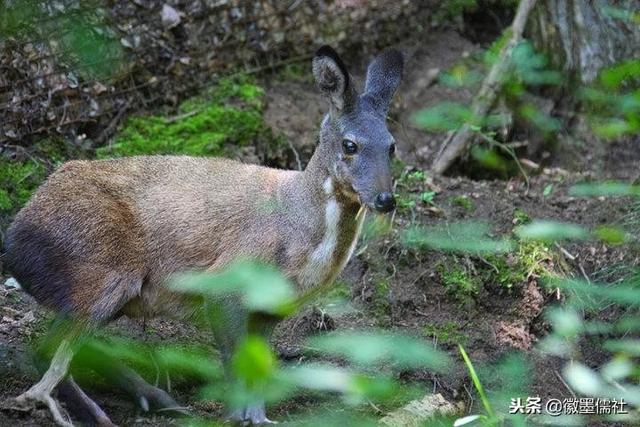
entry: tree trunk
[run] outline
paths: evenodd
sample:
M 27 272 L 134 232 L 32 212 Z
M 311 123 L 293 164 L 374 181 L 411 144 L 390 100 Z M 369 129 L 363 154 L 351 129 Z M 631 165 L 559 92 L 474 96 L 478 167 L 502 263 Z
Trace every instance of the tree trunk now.
M 539 2 L 532 14 L 530 21 L 531 36 L 537 48 L 547 53 L 553 65 L 566 71 L 577 81 L 585 83 L 592 81 L 598 74 L 601 69 L 621 60 L 640 57 L 640 0 L 544 0 Z

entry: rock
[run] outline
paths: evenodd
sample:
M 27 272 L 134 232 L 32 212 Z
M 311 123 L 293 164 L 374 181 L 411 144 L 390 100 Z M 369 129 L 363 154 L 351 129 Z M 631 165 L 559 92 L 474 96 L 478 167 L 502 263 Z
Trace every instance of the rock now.
M 15 278 L 11 277 L 4 282 L 4 286 L 11 288 L 20 289 L 21 289 L 21 287 L 17 280 Z
M 161 14 L 162 24 L 165 29 L 170 29 L 175 27 L 180 24 L 181 18 L 179 12 L 168 4 L 164 4 L 162 10 Z
M 393 427 L 416 427 L 424 425 L 426 420 L 434 416 L 441 415 L 450 415 L 460 411 L 461 408 L 444 399 L 442 395 L 438 394 L 430 394 L 425 396 L 421 399 L 412 401 L 403 407 L 388 414 L 379 421 L 381 425 Z
M 36 318 L 32 310 L 30 310 L 19 320 L 20 326 L 23 326 L 32 323 L 36 321 Z

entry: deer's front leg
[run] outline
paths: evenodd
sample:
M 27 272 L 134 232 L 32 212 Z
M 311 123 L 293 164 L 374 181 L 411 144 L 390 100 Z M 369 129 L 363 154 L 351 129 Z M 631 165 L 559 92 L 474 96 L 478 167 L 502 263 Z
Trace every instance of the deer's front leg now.
M 228 381 L 233 381 L 232 357 L 238 346 L 250 334 L 258 334 L 266 340 L 270 338 L 278 319 L 272 316 L 259 313 L 249 313 L 242 305 L 237 297 L 228 297 L 212 303 L 208 309 L 209 317 L 213 332 L 220 351 L 224 370 Z M 241 408 L 233 408 L 230 412 L 228 419 L 246 425 L 255 425 L 270 424 L 275 423 L 266 417 L 265 406 L 263 400 Z

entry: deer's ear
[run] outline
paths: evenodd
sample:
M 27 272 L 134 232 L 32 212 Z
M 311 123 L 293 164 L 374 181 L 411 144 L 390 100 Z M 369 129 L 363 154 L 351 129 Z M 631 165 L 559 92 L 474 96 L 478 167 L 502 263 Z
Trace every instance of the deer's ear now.
M 404 64 L 404 57 L 402 53 L 395 49 L 388 49 L 374 59 L 368 67 L 364 93 L 364 95 L 382 115 L 386 115 L 392 97 L 401 82 Z
M 334 49 L 326 45 L 319 48 L 313 59 L 313 74 L 318 87 L 331 101 L 333 106 L 338 110 L 342 110 L 350 104 L 353 100 L 351 84 L 349 74 L 343 62 Z

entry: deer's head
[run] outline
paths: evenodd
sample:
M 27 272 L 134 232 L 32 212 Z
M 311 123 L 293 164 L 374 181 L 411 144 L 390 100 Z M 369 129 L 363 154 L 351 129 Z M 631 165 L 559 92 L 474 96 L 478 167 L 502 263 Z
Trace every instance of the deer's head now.
M 335 51 L 330 46 L 323 46 L 317 51 L 313 61 L 313 73 L 318 87 L 331 100 L 331 109 L 323 121 L 320 131 L 319 143 L 328 159 L 329 171 L 335 181 L 343 191 L 354 198 L 358 198 L 361 203 L 380 212 L 391 212 L 395 207 L 395 201 L 392 190 L 391 159 L 395 150 L 395 142 L 386 125 L 386 116 L 391 99 L 401 80 L 403 65 L 403 56 L 399 51 L 391 49 L 384 52 L 374 59 L 368 67 L 365 86 L 362 94 L 358 93 L 343 62 Z

